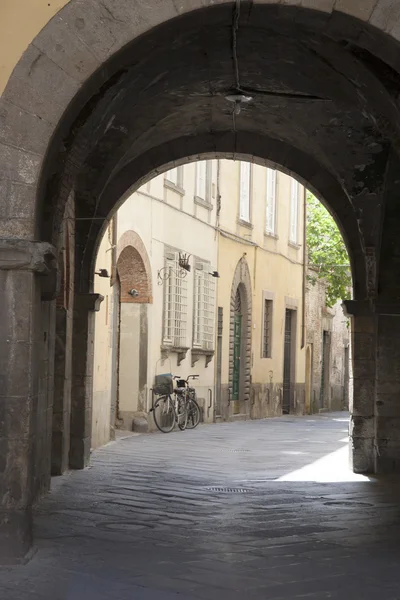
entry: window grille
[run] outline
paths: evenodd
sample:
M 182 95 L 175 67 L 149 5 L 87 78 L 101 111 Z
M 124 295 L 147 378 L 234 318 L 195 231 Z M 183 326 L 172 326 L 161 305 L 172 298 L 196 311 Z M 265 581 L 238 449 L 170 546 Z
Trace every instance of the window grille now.
M 213 277 L 206 270 L 210 268 L 208 264 L 198 263 L 197 262 L 194 275 L 195 279 L 194 290 L 194 316 L 193 339 L 193 346 L 208 350 L 214 350 L 214 325 L 215 317 L 214 313 L 215 305 L 215 285 Z
M 267 184 L 266 213 L 266 231 L 273 234 L 275 233 L 276 223 L 276 170 L 267 168 Z
M 168 275 L 165 282 L 164 313 L 164 336 L 163 334 L 164 343 L 176 347 L 182 348 L 187 347 L 187 280 L 179 276 L 181 269 L 179 265 L 179 252 L 167 252 L 165 261 Z
M 291 191 L 290 214 L 290 241 L 297 244 L 298 238 L 298 215 L 299 193 L 299 185 L 296 180 L 292 179 L 291 182 Z
M 269 299 L 264 299 L 264 311 L 263 334 L 263 358 L 271 358 L 272 352 L 272 315 L 273 301 Z
M 250 222 L 250 188 L 251 166 L 249 162 L 240 162 L 240 208 L 239 215 L 241 220 L 248 222 Z

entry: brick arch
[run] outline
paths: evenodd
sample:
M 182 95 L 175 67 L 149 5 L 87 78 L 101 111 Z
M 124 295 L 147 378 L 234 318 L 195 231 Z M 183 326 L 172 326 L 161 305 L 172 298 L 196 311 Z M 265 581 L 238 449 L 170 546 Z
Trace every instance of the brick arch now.
M 251 353 L 252 331 L 252 289 L 250 272 L 247 261 L 243 256 L 239 261 L 236 267 L 232 283 L 230 305 L 230 327 L 229 350 L 229 383 L 230 389 L 232 392 L 233 376 L 234 334 L 234 321 L 237 293 L 239 292 L 240 295 L 242 318 L 242 347 L 244 351 L 244 360 L 241 361 L 240 372 L 240 388 L 241 400 L 248 401 L 250 397 L 251 379 Z
M 117 269 L 120 281 L 120 301 L 123 303 L 135 303 L 139 304 L 148 303 L 152 303 L 152 291 L 151 268 L 149 258 L 143 242 L 138 234 L 132 231 L 126 231 L 117 243 Z M 132 289 L 136 289 L 139 293 L 139 297 L 132 297 L 128 292 Z

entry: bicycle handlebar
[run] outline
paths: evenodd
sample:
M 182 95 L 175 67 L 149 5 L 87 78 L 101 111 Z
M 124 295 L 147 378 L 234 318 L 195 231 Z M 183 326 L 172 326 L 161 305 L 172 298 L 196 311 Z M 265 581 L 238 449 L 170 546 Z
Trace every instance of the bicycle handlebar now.
M 199 378 L 199 375 L 188 375 L 187 379 L 185 379 L 179 376 L 173 376 L 174 381 L 175 380 L 179 380 L 182 379 L 186 382 L 188 382 L 190 378 L 191 379 L 195 379 Z

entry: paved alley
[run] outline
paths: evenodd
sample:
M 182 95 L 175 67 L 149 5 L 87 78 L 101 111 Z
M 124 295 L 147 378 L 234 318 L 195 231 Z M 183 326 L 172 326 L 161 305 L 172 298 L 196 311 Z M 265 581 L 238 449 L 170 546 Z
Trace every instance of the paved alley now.
M 0 569 L 0 598 L 10 600 L 196 600 L 235 600 L 326 599 L 396 600 L 400 598 L 400 519 L 398 486 L 353 475 L 347 468 L 347 414 L 341 413 L 320 417 L 292 417 L 202 426 L 195 430 L 169 434 L 131 435 L 94 452 L 90 468 L 53 480 L 52 491 L 35 511 L 35 554 L 27 565 Z

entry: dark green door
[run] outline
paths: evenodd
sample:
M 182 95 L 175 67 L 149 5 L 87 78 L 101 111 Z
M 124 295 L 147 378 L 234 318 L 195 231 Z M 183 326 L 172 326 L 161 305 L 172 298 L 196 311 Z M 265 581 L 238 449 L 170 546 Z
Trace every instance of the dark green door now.
M 233 369 L 232 392 L 232 400 L 239 400 L 240 373 L 240 365 L 241 343 L 241 329 L 242 315 L 234 315 L 234 341 L 233 364 Z

